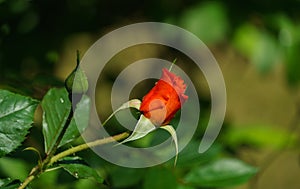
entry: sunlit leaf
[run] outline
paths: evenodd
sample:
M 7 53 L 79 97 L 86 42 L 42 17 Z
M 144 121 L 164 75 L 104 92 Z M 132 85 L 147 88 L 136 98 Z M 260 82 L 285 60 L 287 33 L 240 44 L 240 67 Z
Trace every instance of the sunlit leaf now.
M 262 72 L 266 72 L 270 70 L 276 62 L 278 63 L 282 55 L 275 39 L 272 35 L 263 30 L 260 30 L 253 25 L 246 24 L 239 27 L 236 32 L 234 38 L 234 45 L 237 50 L 251 61 L 251 63 L 255 65 L 258 70 Z
M 255 52 L 255 49 L 257 44 L 257 40 L 259 40 L 260 36 L 260 34 L 257 28 L 256 29 L 253 25 L 247 24 L 240 26 L 237 30 L 235 34 L 234 41 L 233 41 L 235 46 L 237 50 L 245 56 L 250 58 Z
M 216 161 L 201 167 L 197 167 L 187 174 L 184 180 L 190 185 L 201 187 L 222 187 L 231 186 L 244 183 L 246 182 L 253 176 L 257 173 L 257 168 L 251 166 L 239 160 L 235 159 L 220 159 Z
M 278 63 L 281 58 L 281 53 L 279 50 L 278 45 L 273 36 L 272 37 L 269 33 L 263 32 L 262 31 L 259 41 L 257 41 L 255 52 L 252 56 L 252 61 L 259 70 L 263 72 L 269 71 L 276 63 Z
M 181 17 L 180 23 L 179 25 L 184 28 L 196 35 L 203 41 L 206 43 L 215 43 L 220 41 L 224 39 L 226 35 L 228 28 L 228 22 L 226 13 L 223 5 L 217 2 L 209 2 L 204 4 L 200 4 L 192 7 L 186 11 L 184 13 Z
M 43 115 L 43 132 L 45 143 L 45 152 L 48 153 L 51 151 L 63 129 L 63 128 L 66 123 L 71 110 L 71 104 L 68 98 L 68 93 L 65 88 L 58 89 L 56 88 L 52 88 L 54 89 L 50 89 L 44 97 L 42 101 L 42 107 L 44 112 Z
M 90 99 L 88 96 L 84 95 L 83 95 L 81 99 L 76 106 L 75 113 L 74 111 L 74 116 L 71 121 L 61 142 L 59 146 L 63 146 L 63 145 L 73 141 L 74 140 L 79 137 L 81 133 L 85 130 L 89 123 L 90 109 Z
M 24 141 L 28 131 L 32 126 L 34 115 L 35 110 L 38 104 L 38 101 L 31 99 L 31 98 L 12 93 L 8 91 L 4 90 L 0 90 L 0 157 L 1 157 L 11 152 L 17 148 Z

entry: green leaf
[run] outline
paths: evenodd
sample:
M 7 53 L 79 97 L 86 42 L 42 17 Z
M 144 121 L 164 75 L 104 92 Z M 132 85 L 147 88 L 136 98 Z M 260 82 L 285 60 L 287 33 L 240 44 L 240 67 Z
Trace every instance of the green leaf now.
M 18 180 L 13 180 L 9 178 L 5 178 L 7 179 L 0 179 L 0 188 L 3 189 L 14 189 L 18 188 L 21 184 L 22 183 Z M 31 189 L 28 187 L 24 188 L 27 189 Z
M 269 71 L 278 61 L 281 58 L 282 54 L 277 43 L 275 38 L 270 34 L 264 30 L 260 30 L 253 25 L 249 24 L 241 25 L 237 30 L 235 34 L 233 43 L 235 47 L 238 51 L 245 56 L 250 59 L 251 63 L 255 65 L 257 69 L 263 73 Z
M 185 182 L 189 184 L 194 185 L 200 187 L 224 187 L 231 186 L 244 183 L 248 181 L 251 177 L 257 173 L 257 169 L 239 160 L 235 159 L 221 159 L 202 167 L 198 167 L 187 174 L 185 178 Z
M 173 172 L 170 170 L 163 168 L 150 168 L 146 173 L 144 180 L 144 185 L 143 189 L 156 189 L 177 188 L 177 183 L 176 178 Z
M 98 175 L 98 174 L 95 169 L 92 168 L 85 164 L 85 163 L 81 158 L 77 157 L 70 157 L 66 158 L 63 158 L 65 159 L 58 164 L 62 167 L 62 168 L 68 172 L 76 178 L 79 179 L 94 178 L 97 182 L 102 183 L 103 183 L 104 179 Z
M 215 159 L 217 156 L 221 151 L 221 146 L 217 144 L 213 144 L 208 150 L 203 153 L 200 153 L 198 152 L 199 146 L 200 141 L 196 141 L 192 140 L 192 141 L 188 143 L 188 144 L 180 153 L 180 155 L 177 162 L 177 167 L 182 167 L 186 168 L 189 167 L 193 167 L 207 163 Z
M 249 58 L 251 58 L 255 52 L 255 50 L 257 46 L 257 40 L 261 39 L 260 38 L 260 33 L 258 29 L 254 26 L 249 24 L 245 24 L 245 25 L 240 26 L 237 30 L 235 34 L 233 43 L 234 43 L 236 49 L 240 51 L 243 55 Z
M 196 35 L 203 41 L 206 43 L 215 43 L 219 42 L 224 39 L 229 28 L 227 16 L 224 6 L 218 2 L 209 2 L 202 4 L 197 5 L 192 7 L 186 11 L 184 13 L 181 17 L 179 25 Z
M 278 40 L 281 46 L 285 47 L 289 47 L 297 44 L 298 39 L 297 38 L 298 33 L 299 33 L 297 28 L 295 24 L 286 14 L 278 13 L 277 14 L 273 14 L 271 18 L 271 24 L 278 32 L 279 30 L 278 39 Z
M 35 110 L 38 104 L 38 101 L 31 99 L 31 98 L 12 93 L 8 91 L 4 90 L 0 90 L 0 157 L 1 157 L 11 152 L 17 148 L 25 139 L 25 137 L 28 133 L 28 131 L 32 126 L 34 115 Z
M 52 150 L 58 138 L 62 131 L 64 126 L 66 123 L 71 110 L 71 104 L 68 98 L 68 93 L 65 88 L 59 88 L 61 89 L 54 88 L 50 89 L 44 97 L 42 101 L 42 107 L 44 112 L 43 115 L 43 132 L 45 143 L 45 152 L 48 153 Z
M 61 142 L 60 143 L 59 147 L 70 142 L 71 142 L 80 136 L 81 133 L 85 130 L 89 123 L 90 109 L 90 99 L 87 95 L 83 95 L 81 99 L 76 106 L 75 113 L 74 111 L 74 116 L 71 121 Z
M 9 178 L 5 178 L 7 179 L 0 179 L 0 187 L 2 187 L 10 183 L 11 181 L 11 179 Z
M 257 42 L 255 49 L 255 51 L 251 58 L 251 61 L 262 73 L 267 72 L 272 69 L 274 65 L 279 62 L 280 58 L 281 60 L 282 53 L 280 50 L 276 40 L 272 35 L 266 32 L 261 32 L 260 37 Z

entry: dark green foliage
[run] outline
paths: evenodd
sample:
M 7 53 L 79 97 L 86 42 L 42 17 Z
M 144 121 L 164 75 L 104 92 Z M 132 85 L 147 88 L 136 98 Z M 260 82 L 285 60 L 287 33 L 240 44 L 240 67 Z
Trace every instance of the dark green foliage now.
M 0 90 L 0 149 L 0 157 L 1 157 L 11 152 L 17 148 L 25 140 L 25 136 L 28 134 L 29 130 L 32 126 L 34 115 L 35 110 L 39 102 L 28 97 L 22 96 L 18 94 L 15 94 L 5 90 Z

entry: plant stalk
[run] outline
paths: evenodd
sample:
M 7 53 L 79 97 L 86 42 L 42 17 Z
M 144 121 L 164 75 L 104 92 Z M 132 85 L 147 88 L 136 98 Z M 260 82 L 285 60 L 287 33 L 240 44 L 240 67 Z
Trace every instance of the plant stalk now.
M 73 147 L 58 154 L 52 157 L 48 165 L 50 166 L 54 163 L 58 161 L 59 159 L 63 159 L 62 158 L 80 151 L 93 147 L 98 146 L 116 141 L 118 141 L 126 138 L 130 135 L 126 132 L 119 134 L 114 136 L 101 139 L 83 144 Z
M 90 142 L 76 146 L 57 154 L 58 155 L 53 156 L 49 161 L 47 158 L 43 160 L 42 164 L 44 165 L 42 168 L 37 165 L 31 171 L 29 175 L 24 181 L 18 188 L 19 189 L 25 189 L 28 184 L 32 181 L 39 175 L 43 173 L 47 167 L 51 166 L 52 164 L 56 162 L 60 159 L 80 151 L 88 149 L 88 148 L 102 145 L 125 139 L 126 138 L 129 136 L 129 133 L 125 132 L 120 134 L 119 134 L 109 137 Z

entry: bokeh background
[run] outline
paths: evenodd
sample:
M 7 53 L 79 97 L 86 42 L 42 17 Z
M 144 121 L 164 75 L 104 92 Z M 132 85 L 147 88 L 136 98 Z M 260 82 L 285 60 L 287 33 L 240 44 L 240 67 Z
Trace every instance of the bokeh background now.
M 217 142 L 223 150 L 217 156 L 230 156 L 238 158 L 260 169 L 259 173 L 247 183 L 231 188 L 240 189 L 248 188 L 257 189 L 281 189 L 285 188 L 298 189 L 300 185 L 299 127 L 300 119 L 300 0 L 254 0 L 244 1 L 230 0 L 198 1 L 194 0 L 178 1 L 156 0 L 144 2 L 134 0 L 130 1 L 72 0 L 0 0 L 0 87 L 41 99 L 50 87 L 63 86 L 63 81 L 73 69 L 76 63 L 76 49 L 83 54 L 100 37 L 115 29 L 132 23 L 148 21 L 164 22 L 177 25 L 195 34 L 207 45 L 220 65 L 226 84 L 228 97 L 226 119 Z M 193 72 L 191 65 L 186 63 L 186 58 L 162 47 L 154 46 L 145 46 L 141 48 L 131 48 L 115 57 L 106 68 L 101 80 L 101 90 L 98 95 L 99 100 L 106 97 L 115 78 L 125 66 L 136 60 L 149 57 L 157 57 L 171 61 L 178 57 L 178 65 L 186 70 L 190 70 L 190 77 L 201 86 L 198 90 L 203 112 L 201 120 L 205 121 L 208 116 L 210 100 L 207 84 L 200 72 Z M 121 168 L 97 159 L 90 151 L 84 154 L 90 159 L 90 163 L 99 168 L 99 173 L 107 179 L 114 188 L 151 188 L 157 176 L 154 169 L 170 174 L 164 166 L 148 170 L 148 179 L 138 177 L 145 171 Z M 13 155 L 0 159 L 0 175 L 23 179 L 30 169 L 37 161 L 32 153 L 18 150 Z M 63 172 L 51 172 L 42 176 L 32 184 L 36 188 L 103 188 L 90 180 L 77 181 Z M 40 121 L 40 117 L 36 116 L 37 123 L 25 144 L 43 150 Z M 100 100 L 99 105 L 100 116 L 104 119 L 111 113 L 110 103 Z M 137 89 L 152 86 L 145 84 L 137 87 L 133 96 L 141 97 L 145 94 Z M 195 137 L 200 137 L 203 130 L 199 129 Z M 170 183 L 161 183 L 172 189 Z M 173 180 L 168 175 L 166 180 Z

